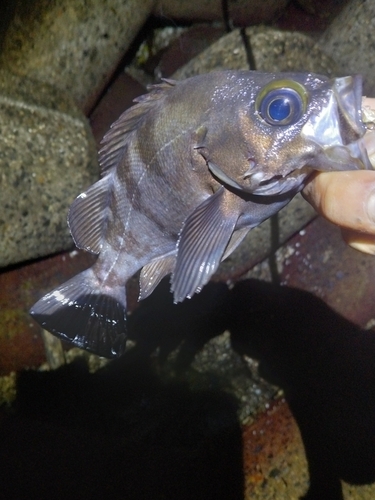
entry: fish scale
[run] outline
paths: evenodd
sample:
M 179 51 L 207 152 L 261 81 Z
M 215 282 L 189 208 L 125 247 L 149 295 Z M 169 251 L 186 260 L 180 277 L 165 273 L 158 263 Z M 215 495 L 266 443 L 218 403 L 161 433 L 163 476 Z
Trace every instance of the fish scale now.
M 359 76 L 332 79 L 308 73 L 264 73 L 253 71 L 223 71 L 196 76 L 180 82 L 168 80 L 151 88 L 149 93 L 136 99 L 135 104 L 116 121 L 104 138 L 99 157 L 102 170 L 100 180 L 76 198 L 70 209 L 68 223 L 76 245 L 99 256 L 94 265 L 43 297 L 31 308 L 30 313 L 43 327 L 64 340 L 105 357 L 118 357 L 124 352 L 126 341 L 126 281 L 140 269 L 140 300 L 150 295 L 164 276 L 171 273 L 171 288 L 176 303 L 200 291 L 210 279 L 222 260 L 232 253 L 249 231 L 284 207 L 303 188 L 313 170 L 348 170 L 371 167 L 363 140 L 366 129 L 361 118 L 362 81 Z

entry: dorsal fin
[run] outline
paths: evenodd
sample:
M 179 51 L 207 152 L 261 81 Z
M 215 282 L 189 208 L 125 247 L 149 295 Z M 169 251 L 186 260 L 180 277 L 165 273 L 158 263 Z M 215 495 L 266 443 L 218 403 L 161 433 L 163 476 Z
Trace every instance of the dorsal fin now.
M 102 238 L 104 234 L 108 213 L 107 209 L 108 205 L 111 186 L 111 176 L 105 176 L 94 184 L 85 192 L 80 194 L 75 200 L 70 208 L 68 218 L 68 224 L 74 241 L 77 247 L 81 248 L 96 254 L 100 254 L 102 243 Z
M 164 80 L 163 83 L 155 85 L 149 87 L 150 92 L 133 100 L 136 104 L 127 110 L 112 124 L 110 129 L 103 138 L 102 142 L 103 146 L 99 152 L 99 162 L 101 166 L 101 174 L 102 176 L 109 170 L 117 165 L 128 143 L 133 132 L 140 127 L 145 117 L 155 106 L 155 102 L 163 98 L 166 94 L 176 83 L 172 80 Z

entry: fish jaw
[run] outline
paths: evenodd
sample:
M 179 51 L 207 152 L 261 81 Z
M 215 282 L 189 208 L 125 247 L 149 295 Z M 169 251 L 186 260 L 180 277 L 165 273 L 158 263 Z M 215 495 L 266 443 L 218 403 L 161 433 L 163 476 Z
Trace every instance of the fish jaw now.
M 362 100 L 361 92 L 362 86 L 361 76 L 357 75 L 334 79 L 332 85 L 332 91 L 328 103 L 318 115 L 313 113 L 301 131 L 301 136 L 306 140 L 316 144 L 318 153 L 308 164 L 316 170 L 328 171 L 338 170 L 373 169 L 367 153 L 364 135 L 367 129 L 362 120 L 361 108 Z

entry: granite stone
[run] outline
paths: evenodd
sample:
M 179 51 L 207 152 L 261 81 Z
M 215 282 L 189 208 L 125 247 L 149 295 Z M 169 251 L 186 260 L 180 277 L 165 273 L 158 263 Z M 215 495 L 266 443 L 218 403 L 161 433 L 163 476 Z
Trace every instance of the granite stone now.
M 84 2 L 77 0 L 67 0 L 63 2 L 56 0 L 36 0 L 31 3 L 19 1 L 12 21 L 4 37 L 0 65 L 5 68 L 20 75 L 45 82 L 70 92 L 77 104 L 85 111 L 91 109 L 117 65 L 152 10 L 153 0 L 88 0 Z
M 245 34 L 253 56 L 255 67 L 249 68 L 248 56 L 241 31 L 237 29 L 226 35 L 206 49 L 184 66 L 174 73 L 173 78 L 181 79 L 198 74 L 228 69 L 240 70 L 247 69 L 256 69 L 260 71 L 280 72 L 285 71 L 294 71 L 313 72 L 332 76 L 337 73 L 338 69 L 336 64 L 332 58 L 327 56 L 315 43 L 313 39 L 301 33 L 284 31 L 262 26 L 258 26 L 245 29 Z
M 0 267 L 42 256 L 71 247 L 72 243 L 66 220 L 69 206 L 76 196 L 98 178 L 98 167 L 95 144 L 86 119 L 76 107 L 70 96 L 49 85 L 16 76 L 1 69 L 0 74 L 0 190 L 1 202 L 0 225 Z
M 375 60 L 374 56 L 375 46 L 375 2 L 372 0 L 351 0 L 342 11 L 335 19 L 318 42 L 317 47 L 322 49 L 329 55 L 335 58 L 338 64 L 340 73 L 343 75 L 357 73 L 362 74 L 364 78 L 364 95 L 371 96 L 375 96 Z
M 226 8 L 224 3 L 220 0 L 157 0 L 154 9 L 154 14 L 160 16 L 185 20 L 221 20 L 227 15 L 230 25 L 243 26 L 271 21 L 279 15 L 289 2 L 289 0 L 228 0 Z

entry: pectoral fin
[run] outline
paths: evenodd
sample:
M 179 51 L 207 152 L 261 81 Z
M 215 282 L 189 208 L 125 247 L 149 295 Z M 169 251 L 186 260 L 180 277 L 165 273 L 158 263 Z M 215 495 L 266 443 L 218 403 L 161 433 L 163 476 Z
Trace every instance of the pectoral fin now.
M 216 193 L 199 205 L 184 223 L 177 246 L 177 254 L 176 265 L 172 276 L 171 289 L 174 294 L 174 301 L 179 302 L 199 291 L 209 280 L 218 267 L 233 232 L 240 213 L 241 199 L 221 186 Z

